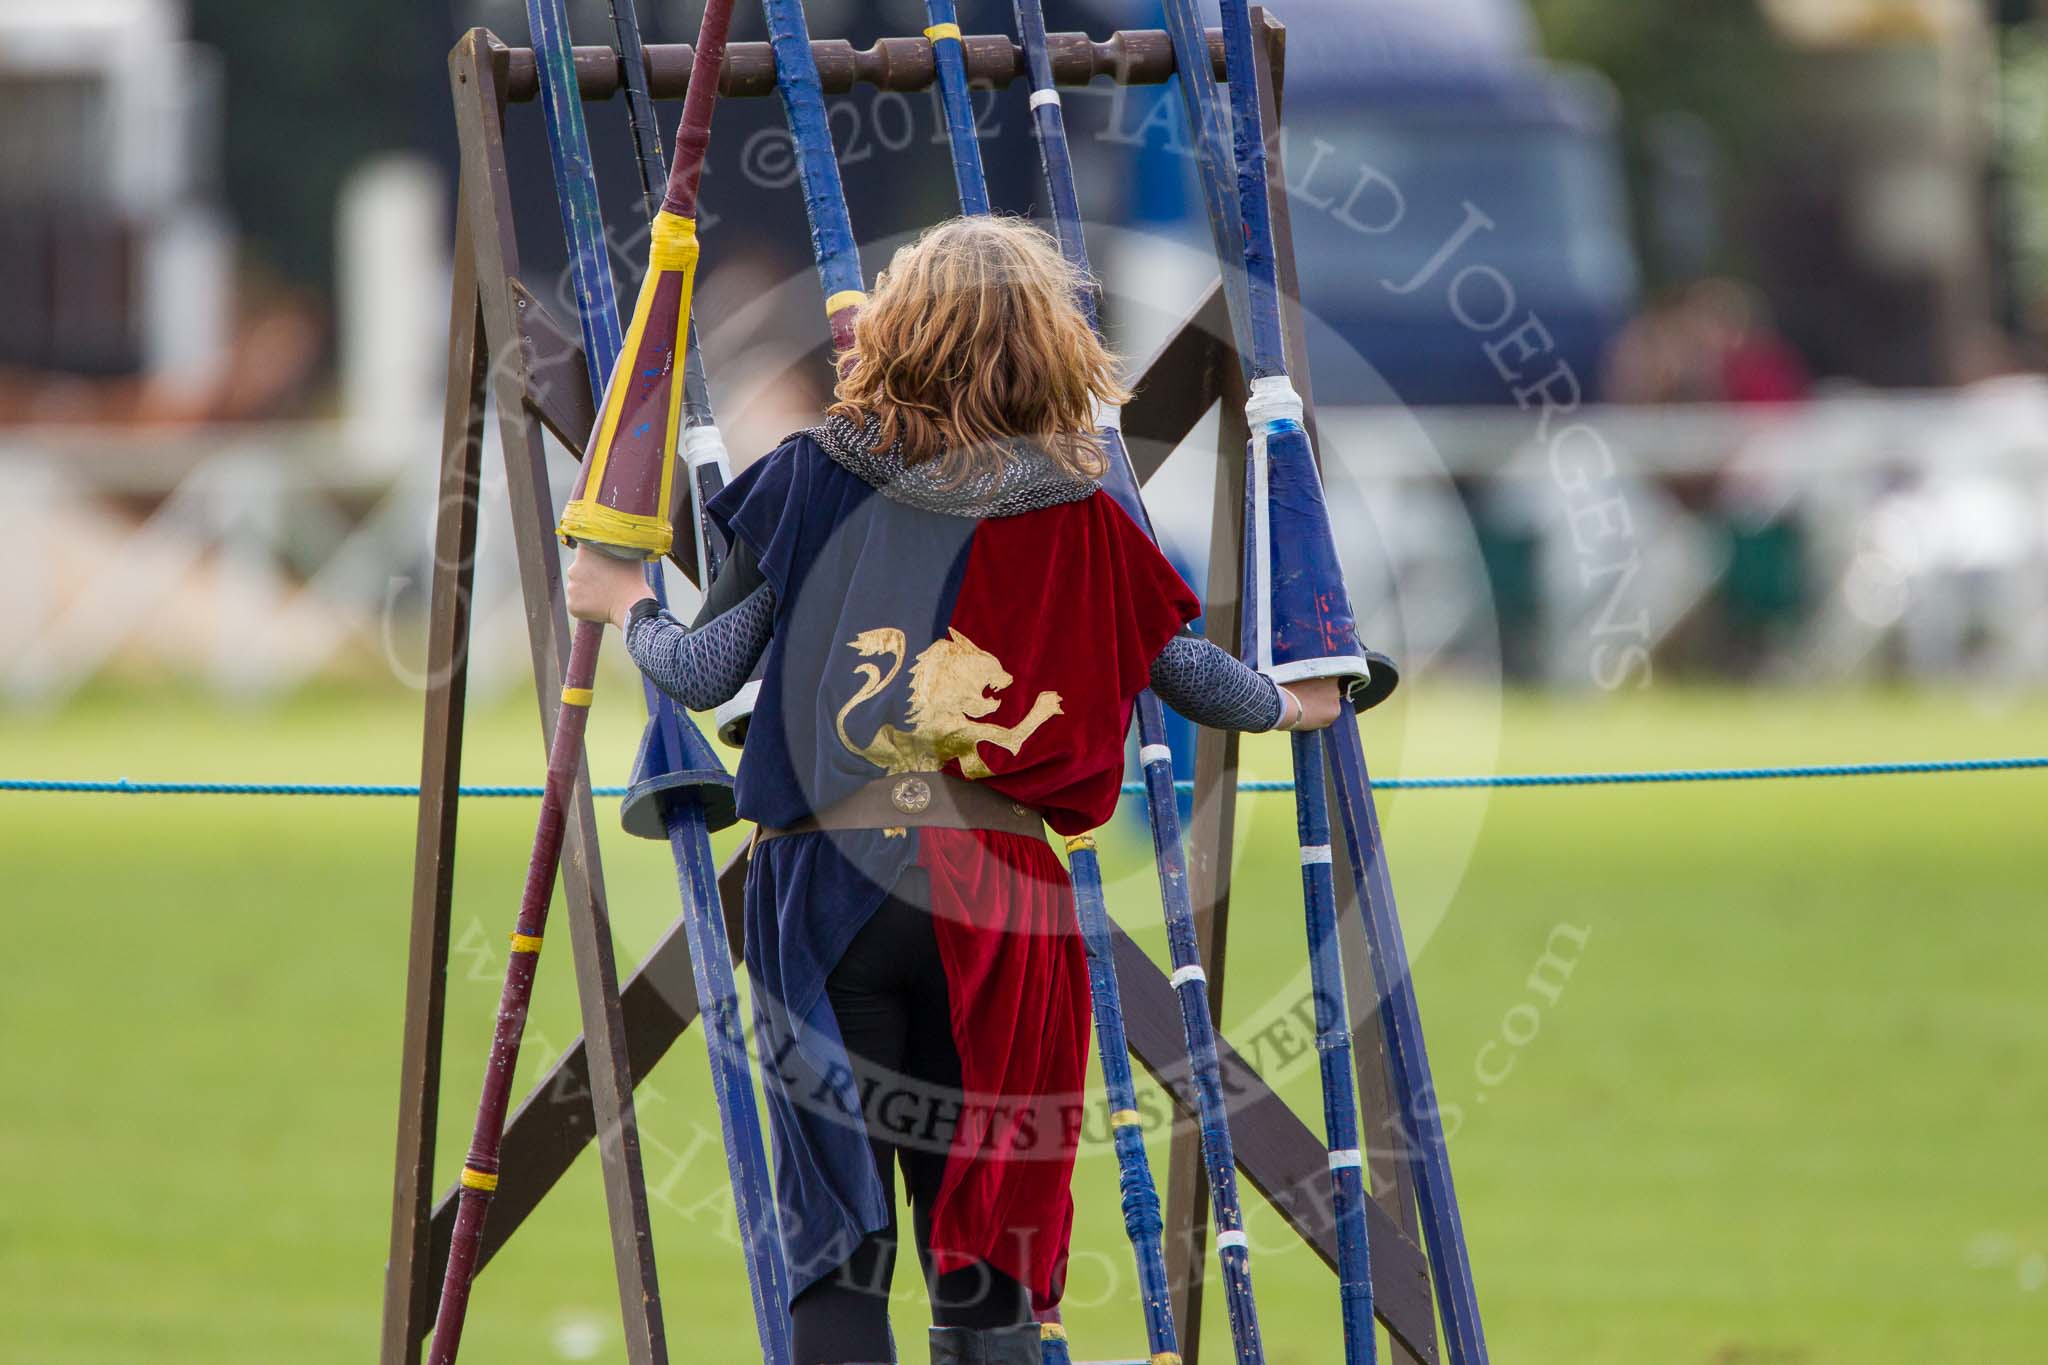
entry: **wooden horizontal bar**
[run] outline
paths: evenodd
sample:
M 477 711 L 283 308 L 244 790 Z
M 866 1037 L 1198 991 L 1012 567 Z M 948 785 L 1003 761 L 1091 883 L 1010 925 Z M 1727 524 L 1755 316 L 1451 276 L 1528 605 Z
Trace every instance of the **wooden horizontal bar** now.
M 1212 282 L 1188 314 L 1151 353 L 1132 367 L 1134 396 L 1121 415 L 1124 438 L 1139 484 L 1144 486 L 1223 393 L 1225 370 L 1236 366 L 1220 282 Z M 580 341 L 572 327 L 562 324 L 520 280 L 509 282 L 518 315 L 527 407 L 575 458 L 579 459 L 596 418 Z M 680 536 L 669 558 L 695 583 L 694 543 Z M 678 498 L 687 497 L 687 489 L 678 484 Z
M 1132 366 L 1134 396 L 1122 411 L 1122 428 L 1139 484 L 1145 484 L 1222 394 L 1224 366 L 1235 366 L 1220 283 L 1211 282 L 1191 311 L 1152 352 Z M 558 321 L 521 281 L 510 283 L 519 317 L 526 404 L 543 424 L 578 460 L 596 418 L 580 341 L 572 328 Z
M 1162 84 L 1176 69 L 1170 37 L 1161 30 L 1122 30 L 1099 42 L 1082 33 L 1050 34 L 1047 45 L 1058 84 L 1080 86 L 1104 76 L 1126 85 Z M 882 38 L 869 48 L 857 49 L 845 40 L 814 40 L 811 47 L 825 93 L 838 94 L 866 85 L 885 90 L 909 92 L 930 88 L 935 78 L 930 42 L 922 37 Z M 749 99 L 773 94 L 776 90 L 772 48 L 765 41 L 729 44 L 721 71 L 720 95 Z M 1023 50 L 1005 34 L 967 36 L 963 40 L 969 81 L 1003 88 L 1026 74 Z M 606 100 L 622 88 L 621 62 L 616 50 L 607 46 L 576 46 L 574 56 L 580 94 L 585 101 Z M 650 90 L 656 99 L 680 99 L 687 89 L 693 52 L 691 44 L 652 44 L 645 48 Z M 504 87 L 511 102 L 530 101 L 538 96 L 538 75 L 532 48 L 508 48 Z M 1225 79 L 1221 29 L 1205 32 L 1217 80 Z

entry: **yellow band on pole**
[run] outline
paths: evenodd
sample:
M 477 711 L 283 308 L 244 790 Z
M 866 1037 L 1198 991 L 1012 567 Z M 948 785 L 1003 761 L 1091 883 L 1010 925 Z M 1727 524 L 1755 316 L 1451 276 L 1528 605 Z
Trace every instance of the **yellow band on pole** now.
M 460 1184 L 465 1187 L 485 1192 L 495 1192 L 500 1178 L 495 1174 L 478 1171 L 472 1168 L 464 1167 L 460 1176 Z
M 594 690 L 590 688 L 563 687 L 559 698 L 563 704 L 587 707 L 592 704 L 594 696 Z
M 1085 850 L 1092 850 L 1096 848 L 1096 841 L 1093 833 L 1085 833 L 1066 838 L 1066 848 L 1069 853 Z
M 1110 1123 L 1112 1128 L 1136 1126 L 1142 1122 L 1142 1117 L 1138 1111 L 1125 1109 L 1113 1112 L 1110 1117 Z
M 948 22 L 929 26 L 923 30 L 925 36 L 934 43 L 943 39 L 951 39 L 955 41 L 962 41 L 962 31 L 957 23 Z
M 1150 1357 L 1150 1365 L 1182 1365 L 1182 1358 L 1180 1354 L 1173 1352 L 1161 1352 Z
M 664 211 L 658 212 L 650 226 L 649 270 L 693 268 L 699 256 L 695 220 Z
M 514 931 L 510 936 L 511 952 L 537 954 L 541 951 L 543 937 L 539 935 L 528 935 Z
M 565 543 L 587 540 L 604 545 L 644 551 L 649 558 L 665 557 L 672 545 L 673 528 L 666 517 L 625 513 L 586 498 L 573 504 L 562 520 L 560 534 Z
M 1066 1331 L 1061 1324 L 1050 1322 L 1040 1323 L 1041 1341 L 1064 1341 L 1068 1339 Z
M 825 302 L 825 312 L 828 318 L 845 308 L 861 305 L 867 301 L 867 294 L 861 290 L 843 290 L 828 296 Z

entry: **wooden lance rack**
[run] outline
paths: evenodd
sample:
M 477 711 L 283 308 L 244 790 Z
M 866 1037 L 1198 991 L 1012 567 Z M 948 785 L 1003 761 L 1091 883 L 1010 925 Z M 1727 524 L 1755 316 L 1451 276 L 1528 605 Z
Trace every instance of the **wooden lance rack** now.
M 542 429 L 578 455 L 593 423 L 593 402 L 574 319 L 555 319 L 522 280 L 507 174 L 505 108 L 538 95 L 535 55 L 474 28 L 452 50 L 449 69 L 461 152 L 448 369 L 430 607 L 427 686 L 395 1163 L 380 1365 L 413 1365 L 431 1328 L 457 1201 L 433 1184 L 479 490 L 487 399 L 495 400 L 539 709 L 541 755 L 554 728 L 569 641 Z M 515 1109 L 504 1134 L 501 1182 L 484 1232 L 480 1266 L 486 1266 L 589 1144 L 598 1148 L 630 1362 L 656 1365 L 665 1358 L 653 1312 L 656 1278 L 632 1093 L 699 1014 L 686 938 L 678 921 L 623 981 L 616 963 L 587 764 L 570 807 L 562 877 L 583 1033 Z M 1146 482 L 1212 407 L 1221 410 L 1205 624 L 1229 648 L 1239 635 L 1246 395 L 1219 278 L 1243 263 L 1224 260 L 1213 283 L 1155 352 L 1136 361 L 1122 427 L 1139 479 Z M 1395 1365 L 1436 1364 L 1440 1357 L 1430 1278 L 1351 877 L 1339 867 L 1340 922 L 1373 1202 L 1367 1207 L 1376 1313 L 1391 1335 Z M 1198 1362 L 1208 1231 L 1207 1199 L 1179 1008 L 1165 973 L 1119 929 L 1114 947 L 1132 1055 L 1175 1101 L 1164 1242 L 1184 1360 Z M 1240 1171 L 1327 1266 L 1337 1264 L 1326 1147 L 1225 1038 L 1219 1046 Z M 1239 747 L 1235 733 L 1200 732 L 1188 860 L 1213 1013 L 1223 1018 Z M 1058 83 L 1161 84 L 1175 69 L 1167 33 L 1125 30 L 1104 41 L 1057 33 L 1049 42 Z M 830 39 L 812 44 L 826 92 L 926 90 L 935 81 L 931 46 L 923 37 L 884 39 L 865 51 Z M 1273 195 L 1290 372 L 1316 428 L 1285 189 Z M 1026 77 L 1022 52 L 1006 34 L 965 38 L 969 79 L 999 88 Z M 776 91 L 769 45 L 739 42 L 729 47 L 720 94 L 756 98 Z M 1266 127 L 1278 127 L 1287 32 L 1273 16 L 1255 8 Z M 612 47 L 578 47 L 576 77 L 585 102 L 608 99 L 622 87 L 620 59 Z M 689 45 L 651 45 L 645 51 L 653 96 L 679 100 L 688 81 Z M 721 868 L 719 886 L 735 950 L 745 850 Z M 691 537 L 677 536 L 678 567 L 696 579 Z M 1221 35 L 1208 38 L 1220 79 Z M 1288 183 L 1276 155 L 1270 183 Z

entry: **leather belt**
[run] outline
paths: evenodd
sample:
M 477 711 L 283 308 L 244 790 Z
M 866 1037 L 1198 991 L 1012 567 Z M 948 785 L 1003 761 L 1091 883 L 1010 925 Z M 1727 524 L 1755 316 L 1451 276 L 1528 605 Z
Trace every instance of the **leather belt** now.
M 936 772 L 888 776 L 871 782 L 829 807 L 786 828 L 759 827 L 756 837 L 759 842 L 792 834 L 839 830 L 932 827 L 991 830 L 1043 838 L 1043 821 L 1039 812 L 978 783 Z

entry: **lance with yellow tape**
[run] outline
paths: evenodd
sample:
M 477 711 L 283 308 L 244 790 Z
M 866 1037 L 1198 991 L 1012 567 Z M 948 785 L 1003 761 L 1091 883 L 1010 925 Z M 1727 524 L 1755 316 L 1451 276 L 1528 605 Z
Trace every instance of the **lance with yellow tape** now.
M 651 229 L 650 263 L 619 358 L 607 383 L 580 474 L 558 529 L 562 539 L 627 559 L 644 560 L 667 554 L 673 534 L 669 518 L 682 406 L 683 358 L 698 247 L 695 226 L 696 201 L 730 21 L 732 0 L 709 0 L 693 55 L 692 73 L 664 201 Z M 432 1365 L 452 1365 L 458 1349 L 489 1204 L 498 1184 L 500 1145 L 550 900 L 560 864 L 567 802 L 582 765 L 583 741 L 604 625 L 583 621 L 574 632 L 550 751 L 541 807 L 472 1140 L 462 1172 L 456 1220 L 429 1359 Z M 559 5 L 531 4 L 537 57 L 570 63 L 568 70 L 546 73 L 544 96 L 572 104 L 579 98 L 571 56 Z
M 764 1365 L 789 1365 L 792 1345 L 787 1271 L 783 1263 L 772 1182 L 717 880 L 709 833 L 735 821 L 733 783 L 707 741 L 676 703 L 643 678 L 650 714 L 620 818 L 628 833 L 669 843 L 682 896 L 684 929 L 717 1106 L 740 1246 L 743 1252 Z M 695 317 L 688 321 L 683 362 L 680 462 L 687 465 L 699 584 L 708 587 L 718 576 L 728 544 L 708 514 L 709 504 L 728 482 L 728 462 L 712 406 Z M 633 0 L 609 0 L 647 219 L 651 228 L 665 201 L 671 167 L 661 149 Z M 648 583 L 657 601 L 666 606 L 659 561 L 649 561 Z M 609 353 L 593 382 L 601 387 L 618 358 Z M 616 300 L 583 303 L 617 312 Z M 587 169 L 588 144 L 579 143 Z

